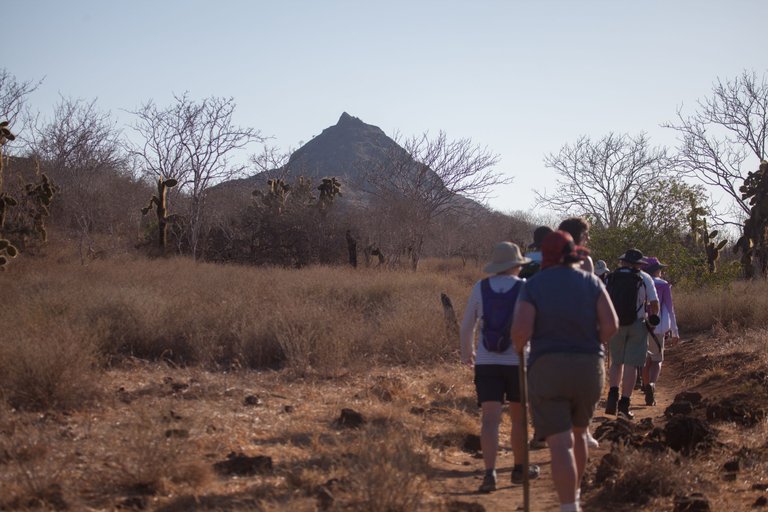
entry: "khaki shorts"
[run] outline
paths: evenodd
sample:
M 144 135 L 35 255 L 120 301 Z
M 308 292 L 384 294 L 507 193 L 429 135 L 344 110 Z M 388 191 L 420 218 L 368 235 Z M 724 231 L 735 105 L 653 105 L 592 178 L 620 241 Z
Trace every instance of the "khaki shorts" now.
M 552 435 L 571 430 L 573 427 L 584 428 L 588 426 L 597 402 L 601 396 L 604 379 L 604 359 L 596 354 L 553 353 L 540 356 L 529 370 L 529 387 L 530 403 L 534 426 L 538 436 L 545 438 Z
M 644 366 L 648 349 L 648 341 L 649 335 L 643 319 L 638 319 L 634 324 L 627 326 L 620 326 L 618 332 L 611 339 L 609 344 L 611 364 L 621 364 L 631 366 Z
M 649 357 L 651 361 L 656 362 L 662 362 L 664 359 L 665 335 L 656 333 L 656 339 L 658 340 L 659 344 L 649 335 L 648 344 L 647 357 Z M 660 343 L 661 347 L 658 347 Z

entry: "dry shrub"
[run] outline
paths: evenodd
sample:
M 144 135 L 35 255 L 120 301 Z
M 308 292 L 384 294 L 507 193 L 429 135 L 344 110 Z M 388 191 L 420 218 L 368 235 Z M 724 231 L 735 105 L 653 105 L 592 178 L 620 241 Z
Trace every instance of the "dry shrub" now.
M 730 329 L 737 328 L 758 328 L 768 324 L 768 282 L 763 280 L 756 281 L 735 281 L 721 287 L 704 287 L 693 290 L 678 289 L 673 288 L 673 296 L 678 322 L 682 332 L 710 330 L 717 323 Z
M 350 489 L 355 509 L 373 512 L 407 512 L 419 509 L 425 499 L 428 488 L 428 478 L 430 473 L 429 456 L 418 435 L 403 429 L 386 426 L 372 426 L 366 430 L 357 443 L 351 447 L 353 455 L 350 459 L 349 472 Z
M 110 363 L 126 356 L 216 367 L 266 367 L 285 366 L 303 373 L 308 368 L 333 375 L 353 362 L 392 363 L 432 362 L 455 356 L 458 340 L 447 340 L 439 294 L 444 291 L 461 302 L 469 293 L 469 288 L 446 273 L 416 273 L 320 266 L 301 269 L 259 268 L 201 263 L 184 258 L 157 260 L 97 260 L 86 266 L 40 261 L 28 264 L 22 274 L 0 276 L 0 284 L 19 300 L 9 303 L 3 316 L 17 324 L 20 332 L 31 331 L 45 313 L 53 310 L 58 323 L 75 332 L 86 333 Z
M 655 498 L 683 494 L 693 480 L 695 472 L 691 462 L 681 460 L 675 455 L 668 452 L 662 454 L 625 448 L 617 448 L 605 457 L 612 459 L 610 473 L 601 484 L 600 491 L 588 499 L 589 508 L 603 509 L 607 503 L 631 503 L 645 505 Z
M 69 456 L 53 449 L 57 441 L 54 434 L 38 425 L 32 426 L 11 419 L 10 411 L 3 411 L 0 417 L 5 419 L 0 426 L 0 466 L 3 470 L 0 474 L 0 510 L 11 510 L 43 508 L 57 510 L 67 509 L 71 502 L 65 491 L 68 487 L 64 481 L 64 469 L 73 462 Z
M 165 409 L 157 405 L 142 407 L 130 417 L 112 427 L 120 430 L 118 446 L 104 446 L 107 471 L 94 478 L 106 489 L 117 488 L 129 493 L 154 495 L 168 492 L 172 486 L 196 488 L 208 482 L 212 475 L 210 467 L 197 460 L 193 443 L 184 435 L 179 435 L 175 432 L 193 432 L 195 427 L 186 423 L 170 426 L 160 412 Z
M 85 325 L 73 325 L 64 319 L 28 313 L 12 323 L 5 317 L 2 321 L 5 331 L 0 347 L 0 392 L 12 406 L 22 409 L 38 410 L 50 408 L 77 408 L 97 394 L 99 389 L 99 378 L 97 345 L 98 331 L 90 330 Z

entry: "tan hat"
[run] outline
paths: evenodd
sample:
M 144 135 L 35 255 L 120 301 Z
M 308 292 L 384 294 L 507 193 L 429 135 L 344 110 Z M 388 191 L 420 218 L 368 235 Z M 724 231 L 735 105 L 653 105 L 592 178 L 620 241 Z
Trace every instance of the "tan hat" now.
M 485 266 L 483 270 L 485 273 L 496 274 L 517 266 L 521 266 L 532 261 L 530 258 L 523 257 L 520 249 L 516 244 L 509 242 L 500 242 L 494 247 L 491 258 L 491 262 Z

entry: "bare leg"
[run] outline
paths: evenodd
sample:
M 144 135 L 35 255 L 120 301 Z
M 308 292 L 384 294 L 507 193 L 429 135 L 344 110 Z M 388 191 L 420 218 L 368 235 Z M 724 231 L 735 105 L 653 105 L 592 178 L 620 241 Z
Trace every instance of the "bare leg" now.
M 584 428 L 573 427 L 574 449 L 574 456 L 577 469 L 577 483 L 576 481 L 577 488 L 580 486 L 581 480 L 584 473 L 588 457 L 588 447 L 586 439 L 586 429 Z
M 622 376 L 624 365 L 620 363 L 616 362 L 612 362 L 609 372 L 609 383 L 610 387 L 619 387 L 619 385 L 622 380 Z M 629 372 L 627 373 L 632 373 L 633 386 L 634 384 L 634 373 Z
M 480 438 L 483 457 L 486 470 L 494 469 L 498 450 L 498 443 L 499 427 L 501 420 L 501 416 L 502 406 L 500 402 L 483 402 L 481 405 L 481 412 L 482 416 L 481 423 L 481 433 Z
M 659 377 L 661 369 L 662 363 L 658 362 L 650 361 L 649 368 L 649 378 L 648 383 L 656 383 Z
M 576 499 L 576 490 L 578 486 L 579 473 L 574 446 L 574 433 L 571 430 L 546 437 L 550 449 L 552 478 L 560 504 L 574 503 Z M 581 448 L 585 465 L 586 457 L 586 448 L 582 429 L 581 436 Z
M 651 382 L 655 382 L 655 379 L 652 380 L 650 376 L 651 371 L 650 370 L 652 363 L 650 356 L 647 356 L 646 359 L 645 364 L 642 371 L 642 379 L 644 386 Z
M 637 369 L 634 367 L 628 367 L 633 371 L 625 371 L 622 379 L 621 394 L 622 396 L 631 397 L 633 391 L 635 386 L 637 373 Z
M 511 442 L 514 458 L 514 464 L 518 465 L 523 463 L 523 452 L 528 441 L 525 437 L 525 429 L 523 423 L 523 417 L 521 404 L 518 402 L 510 402 L 510 411 L 512 427 L 511 432 Z

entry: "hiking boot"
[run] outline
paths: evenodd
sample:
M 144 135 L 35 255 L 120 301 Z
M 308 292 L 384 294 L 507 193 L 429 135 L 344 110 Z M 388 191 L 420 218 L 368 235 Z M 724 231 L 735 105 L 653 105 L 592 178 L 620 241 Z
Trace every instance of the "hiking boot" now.
M 634 414 L 629 411 L 630 399 L 627 397 L 622 397 L 618 403 L 618 411 L 617 416 L 628 420 L 634 420 Z
M 515 466 L 512 471 L 511 476 L 511 480 L 513 484 L 524 484 L 524 475 L 522 466 Z M 533 480 L 538 478 L 540 474 L 540 470 L 539 466 L 531 463 L 528 467 L 528 479 Z
M 617 405 L 619 398 L 619 392 L 618 387 L 611 387 L 609 391 L 608 396 L 606 402 L 605 413 L 608 414 L 615 415 L 617 412 Z
M 652 406 L 656 405 L 655 396 L 655 384 L 650 383 L 645 386 L 644 390 L 645 396 L 645 404 L 648 406 Z
M 482 493 L 488 493 L 492 492 L 496 490 L 496 476 L 495 471 L 491 472 L 486 472 L 483 481 L 478 490 Z

